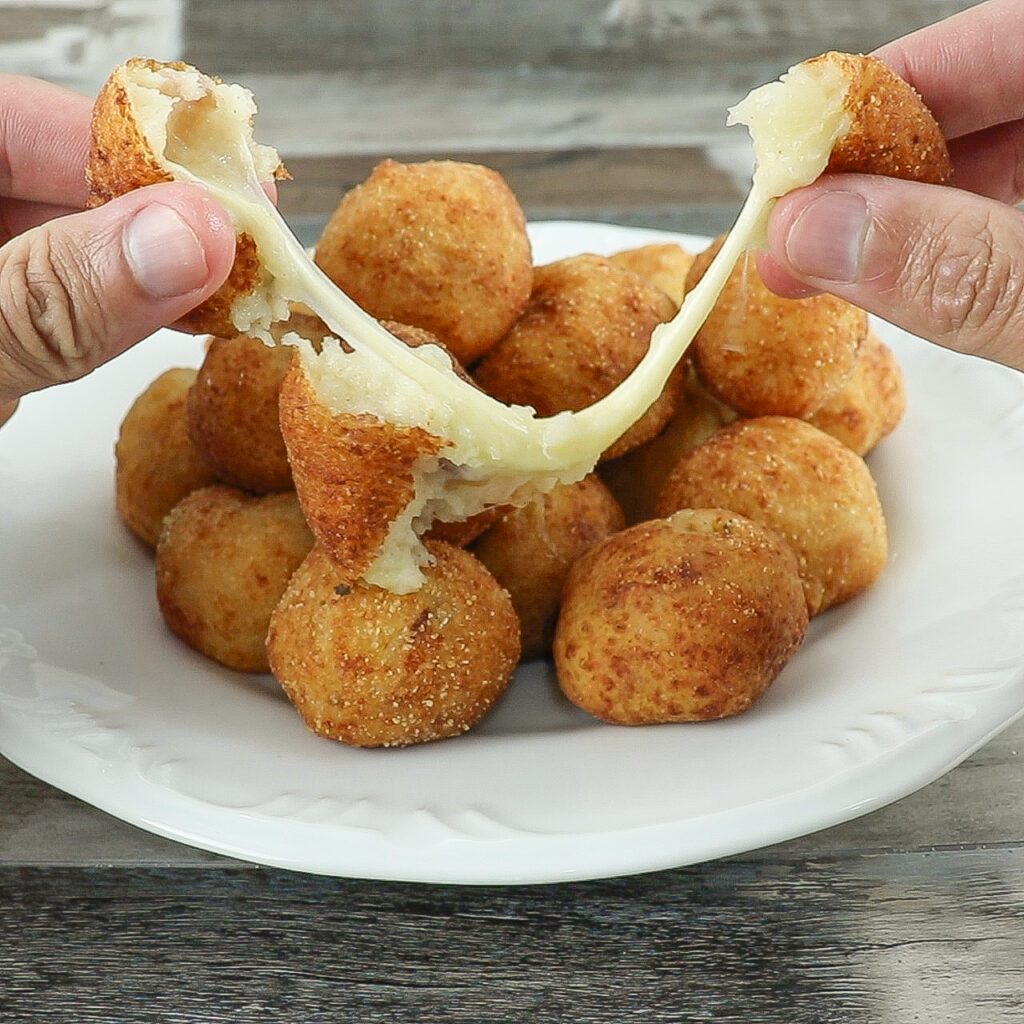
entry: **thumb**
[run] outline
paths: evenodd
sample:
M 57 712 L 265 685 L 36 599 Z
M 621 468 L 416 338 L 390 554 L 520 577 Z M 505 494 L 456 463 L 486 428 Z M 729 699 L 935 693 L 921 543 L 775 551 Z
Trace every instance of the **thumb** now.
M 979 355 L 1024 369 L 1024 212 L 994 200 L 951 188 L 873 176 L 843 175 L 825 179 L 780 199 L 773 211 L 769 227 L 769 252 L 759 268 L 770 288 L 795 297 L 814 289 L 831 292 L 917 335 L 958 351 Z
M 192 185 L 166 183 L 134 191 L 98 208 L 55 219 L 11 239 L 0 251 L 0 409 L 12 407 L 13 400 L 30 391 L 80 377 L 164 325 L 175 322 L 215 291 L 227 276 L 233 260 L 235 232 L 228 215 L 201 189 Z

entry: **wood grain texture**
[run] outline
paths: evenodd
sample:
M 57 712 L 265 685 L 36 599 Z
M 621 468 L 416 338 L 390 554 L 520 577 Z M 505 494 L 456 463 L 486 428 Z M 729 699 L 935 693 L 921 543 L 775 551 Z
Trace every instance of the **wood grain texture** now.
M 448 67 L 626 67 L 655 62 L 674 68 L 697 62 L 717 67 L 730 61 L 786 57 L 795 52 L 807 57 L 833 47 L 860 52 L 971 5 L 963 0 L 905 0 L 892 4 L 806 3 L 801 0 L 533 0 L 505 3 L 488 0 L 388 0 L 387 4 L 369 0 L 235 0 L 229 5 L 212 0 L 185 0 L 184 33 L 186 51 L 202 61 L 215 60 L 232 75 L 255 67 L 292 71 L 386 68 L 403 72 Z
M 405 1024 L 518 1022 L 796 1024 L 1019 1024 L 1024 1014 L 1024 719 L 939 780 L 888 807 L 827 830 L 724 861 L 641 876 L 568 885 L 498 888 L 405 885 L 313 877 L 263 869 L 160 839 L 59 792 L 0 760 L 0 1023 L 84 1024 L 387 1021 Z M 253 88 L 261 108 L 257 135 L 280 149 L 296 177 L 281 192 L 282 208 L 305 242 L 312 242 L 342 191 L 364 177 L 379 157 L 455 156 L 496 166 L 507 176 L 531 218 L 574 217 L 716 234 L 732 221 L 750 167 L 745 142 L 724 132 L 725 107 L 796 60 L 833 46 L 861 51 L 971 4 L 949 0 L 904 0 L 898 4 L 806 3 L 801 0 L 458 0 L 232 0 L 183 0 L 182 38 L 185 57 Z M 81 83 L 139 49 L 119 34 L 129 13 L 167 13 L 178 1 L 60 4 L 0 4 L 3 67 Z
M 631 210 L 673 206 L 683 208 L 708 205 L 738 208 L 743 194 L 727 174 L 715 167 L 701 150 L 670 147 L 521 151 L 452 151 L 441 149 L 416 153 L 404 152 L 327 157 L 299 157 L 287 163 L 294 180 L 278 185 L 279 207 L 287 217 L 326 217 L 346 191 L 367 178 L 376 163 L 386 155 L 401 161 L 456 159 L 482 164 L 502 174 L 531 219 L 549 219 L 569 214 L 583 220 L 592 212 L 607 217 L 609 209 Z
M 1019 851 L 994 850 L 789 862 L 743 860 L 607 882 L 511 889 L 433 887 L 327 880 L 265 871 L 0 870 L 0 1019 L 6 1021 L 133 1022 L 236 1021 L 278 1022 L 393 1021 L 405 1024 L 488 1024 L 492 1022 L 786 1022 L 790 1024 L 908 1024 L 1010 1024 L 1024 1013 L 1021 949 L 1024 942 L 1024 866 Z

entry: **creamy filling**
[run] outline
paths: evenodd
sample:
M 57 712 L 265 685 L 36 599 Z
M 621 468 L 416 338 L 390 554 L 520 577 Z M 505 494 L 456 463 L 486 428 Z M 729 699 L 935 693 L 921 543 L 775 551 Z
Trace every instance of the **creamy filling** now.
M 400 592 L 418 587 L 425 555 L 417 537 L 434 519 L 461 520 L 489 506 L 517 501 L 527 492 L 579 479 L 595 466 L 601 454 L 645 413 L 658 396 L 713 306 L 741 253 L 761 242 L 774 198 L 817 178 L 848 124 L 844 119 L 845 81 L 831 68 L 813 74 L 798 65 L 779 81 L 755 90 L 730 112 L 730 123 L 745 123 L 751 131 L 757 164 L 750 192 L 734 226 L 702 280 L 687 294 L 676 316 L 654 330 L 647 354 L 628 377 L 608 395 L 583 410 L 541 418 L 529 407 L 504 405 L 457 376 L 446 353 L 436 346 L 409 347 L 393 336 L 332 283 L 307 254 L 262 189 L 277 163 L 275 152 L 252 141 L 253 100 L 247 90 L 174 69 L 135 73 L 130 99 L 153 150 L 176 179 L 201 183 L 225 206 L 238 232 L 250 234 L 258 247 L 263 270 L 262 285 L 232 310 L 236 328 L 271 342 L 270 325 L 287 318 L 291 302 L 304 303 L 353 351 L 330 339 L 318 349 L 294 334 L 284 339 L 300 348 L 302 365 L 323 405 L 333 412 L 367 413 L 400 426 L 419 426 L 448 443 L 441 458 L 424 459 L 416 474 L 416 498 L 396 522 L 367 580 Z

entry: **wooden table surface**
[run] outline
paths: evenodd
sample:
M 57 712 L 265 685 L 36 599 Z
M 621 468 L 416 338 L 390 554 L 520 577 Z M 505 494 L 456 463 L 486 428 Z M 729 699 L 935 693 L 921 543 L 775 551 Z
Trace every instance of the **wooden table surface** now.
M 625 878 L 538 886 L 462 887 L 325 878 L 254 866 L 179 845 L 118 821 L 0 761 L 0 1022 L 327 1022 L 643 1022 L 1015 1024 L 1024 1018 L 1024 726 L 1021 719 L 944 777 L 889 807 L 822 832 L 724 860 Z M 607 68 L 465 69 L 429 75 L 430 95 L 401 90 L 363 61 L 347 71 L 327 73 L 324 64 L 250 68 L 253 88 L 282 86 L 264 107 L 296 181 L 282 190 L 282 206 L 300 234 L 310 241 L 342 190 L 363 177 L 378 156 L 458 155 L 490 164 L 505 173 L 531 217 L 578 217 L 712 234 L 727 227 L 743 193 L 743 151 L 707 125 L 709 117 L 760 79 L 768 62 L 782 69 L 795 44 L 761 47 L 744 37 L 761 62 L 745 71 L 741 53 L 717 80 L 730 88 L 709 93 L 706 76 L 682 74 L 674 103 L 692 100 L 674 127 L 664 125 L 665 54 L 647 47 L 662 77 Z M 184 54 L 233 67 L 217 20 L 228 5 L 192 3 Z M 639 34 L 654 18 L 706 9 L 702 4 L 610 4 Z M 341 141 L 310 146 L 310 126 L 328 109 L 345 109 L 347 120 Z M 916 3 L 907 8 L 918 23 L 965 5 Z M 773 5 L 721 5 L 722 15 L 761 13 Z M 888 25 L 865 16 L 862 31 L 879 35 Z M 828 32 L 817 6 L 807 15 L 819 34 Z M 421 118 L 427 106 L 437 117 L 428 129 Z M 313 99 L 296 106 L 303 87 Z

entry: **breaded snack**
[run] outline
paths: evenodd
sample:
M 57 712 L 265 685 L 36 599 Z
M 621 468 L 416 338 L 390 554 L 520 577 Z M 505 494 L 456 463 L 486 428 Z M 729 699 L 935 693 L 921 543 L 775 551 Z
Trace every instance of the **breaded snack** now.
M 255 496 L 217 483 L 192 492 L 173 509 L 165 520 L 156 555 L 157 601 L 169 629 L 199 652 L 229 668 L 246 672 L 268 672 L 265 644 L 270 617 L 290 577 L 312 547 L 313 541 L 293 492 Z
M 932 183 L 948 183 L 953 169 L 941 130 L 917 91 L 875 57 L 831 51 L 797 64 L 778 80 L 754 89 L 729 112 L 728 124 L 747 124 L 751 129 L 758 175 L 778 176 L 780 188 L 767 189 L 778 196 L 827 172 L 868 173 Z
M 256 109 L 250 94 L 240 86 L 226 84 L 183 63 L 165 63 L 134 57 L 115 69 L 100 92 L 94 105 L 91 148 L 87 168 L 88 206 L 97 206 L 144 185 L 176 180 L 174 164 L 188 165 L 202 151 L 193 135 L 200 118 L 194 116 L 193 104 L 202 105 L 208 115 L 205 127 L 223 120 L 223 132 L 202 138 L 202 146 L 222 155 L 230 153 L 235 137 L 240 137 L 250 155 L 260 182 L 290 178 L 274 149 L 254 143 L 252 121 Z M 262 266 L 263 256 L 250 232 L 240 231 L 237 236 L 235 262 L 227 280 L 216 293 L 182 320 L 198 331 L 227 337 L 237 333 L 233 306 L 241 300 L 250 301 L 273 289 Z M 163 151 L 155 150 L 153 140 L 163 142 Z
M 573 565 L 567 581 L 553 644 L 558 683 L 570 701 L 605 721 L 627 726 L 724 718 L 746 710 L 760 697 L 804 641 L 808 616 L 794 553 L 774 532 L 728 510 L 687 508 L 667 518 L 637 524 L 595 545 Z
M 763 524 L 783 536 L 795 550 L 810 616 L 860 594 L 874 582 L 886 564 L 888 549 L 886 524 L 874 481 L 865 462 L 843 443 L 804 421 L 783 417 L 764 417 L 739 421 L 725 427 L 684 456 L 670 474 L 655 507 L 662 517 L 682 508 L 716 507 L 729 509 Z
M 535 497 L 525 505 L 508 511 L 477 541 L 472 550 L 510 595 L 521 625 L 523 658 L 535 658 L 549 654 L 564 581 L 573 562 L 594 543 L 622 529 L 625 524 L 623 512 L 612 494 L 596 476 L 592 474 L 574 484 L 563 484 Z
M 328 276 L 371 315 L 424 328 L 438 337 L 459 362 L 468 365 L 490 349 L 518 317 L 529 295 L 532 278 L 532 257 L 523 211 L 499 172 L 475 164 L 448 160 L 406 164 L 387 159 L 376 166 L 368 179 L 343 196 L 316 245 L 315 260 Z
M 612 262 L 649 280 L 669 296 L 679 307 L 685 294 L 687 276 L 695 256 L 677 243 L 651 243 L 635 248 L 614 253 L 609 257 Z
M 900 423 L 906 409 L 906 391 L 902 370 L 894 353 L 873 331 L 869 331 L 852 372 L 840 390 L 829 398 L 808 421 L 841 441 L 860 455 L 865 455 Z
M 88 176 L 94 203 L 155 180 L 197 181 L 213 191 L 234 223 L 243 270 L 216 299 L 217 325 L 200 320 L 209 332 L 226 336 L 225 319 L 238 332 L 267 338 L 274 323 L 288 318 L 293 303 L 301 303 L 350 346 L 352 359 L 338 360 L 338 345 L 308 344 L 304 369 L 323 407 L 333 414 L 371 416 L 405 429 L 422 428 L 445 456 L 424 458 L 412 470 L 407 502 L 389 533 L 401 541 L 391 550 L 397 570 L 377 577 L 395 586 L 420 585 L 419 565 L 427 559 L 417 536 L 434 518 L 461 519 L 494 505 L 514 503 L 526 488 L 543 489 L 584 476 L 664 396 L 690 340 L 708 314 L 735 261 L 760 235 L 773 198 L 813 181 L 856 134 L 856 121 L 882 107 L 895 115 L 863 138 L 864 169 L 888 170 L 895 140 L 914 121 L 902 104 L 907 95 L 893 84 L 895 103 L 885 91 L 857 93 L 840 60 L 789 73 L 790 82 L 755 91 L 732 114 L 749 124 L 758 164 L 750 194 L 717 258 L 668 324 L 652 332 L 646 354 L 618 387 L 576 413 L 539 419 L 529 406 L 511 406 L 471 389 L 435 351 L 409 351 L 314 266 L 269 199 L 261 184 L 283 171 L 273 151 L 255 144 L 252 137 L 253 98 L 241 87 L 225 85 L 188 66 L 133 60 L 114 71 L 96 106 Z M 905 151 L 923 147 L 923 136 L 912 132 L 901 141 Z M 665 417 L 634 439 L 636 443 L 657 432 Z
M 615 459 L 605 461 L 598 466 L 598 473 L 622 506 L 629 524 L 654 518 L 656 501 L 671 470 L 685 453 L 708 438 L 720 428 L 736 419 L 736 413 L 713 397 L 701 386 L 692 373 L 687 373 L 682 399 L 676 412 L 665 429 L 653 439 Z
M 736 265 L 713 310 L 697 334 L 692 347 L 694 362 L 707 388 L 725 404 L 748 416 L 781 415 L 805 418 L 815 413 L 833 393 L 838 391 L 852 371 L 869 326 L 866 312 L 827 293 L 799 300 L 782 298 L 766 287 L 758 272 L 754 255 L 748 252 Z M 721 238 L 696 257 L 687 281 L 690 289 L 701 279 L 722 243 Z
M 365 577 L 378 558 L 393 528 L 415 497 L 417 467 L 426 459 L 439 457 L 443 446 L 437 437 L 418 427 L 398 427 L 369 414 L 333 413 L 318 400 L 314 385 L 299 363 L 294 362 L 284 378 L 280 394 L 281 429 L 287 445 L 296 491 L 311 530 L 334 562 L 336 578 L 350 584 Z
M 473 375 L 485 391 L 504 402 L 532 406 L 543 417 L 565 410 L 581 410 L 613 390 L 635 367 L 647 350 L 654 327 L 672 317 L 676 307 L 666 294 L 643 278 L 601 256 L 582 254 L 535 268 L 533 289 L 525 311 L 505 337 L 476 367 Z M 657 434 L 674 412 L 682 385 L 681 376 L 675 375 L 643 416 L 603 453 L 605 458 L 614 457 Z
M 156 378 L 135 401 L 124 418 L 115 447 L 115 500 L 118 516 L 150 549 L 156 546 L 164 517 L 183 498 L 192 491 L 215 481 L 214 469 L 196 449 L 188 435 L 185 414 L 186 396 L 196 377 L 196 370 L 189 368 L 174 368 L 166 371 Z
M 279 421 L 300 503 L 317 540 L 334 561 L 341 578 L 350 583 L 367 577 L 396 530 L 410 531 L 417 508 L 409 507 L 416 495 L 416 475 L 444 453 L 441 440 L 419 427 L 399 427 L 371 414 L 333 413 L 319 398 L 317 389 L 299 358 L 292 361 L 279 393 Z M 388 331 L 411 347 L 439 345 L 437 339 L 424 329 L 385 320 Z M 486 519 L 460 528 L 455 524 L 438 528 L 443 538 L 466 541 L 486 528 Z M 383 573 L 406 556 L 405 541 L 400 538 L 394 543 L 395 557 L 384 556 Z M 453 369 L 461 379 L 469 379 L 457 362 Z M 393 588 L 401 590 L 410 585 L 398 580 Z M 371 575 L 368 582 L 380 582 Z
M 358 584 L 350 587 L 341 580 L 331 558 L 318 546 L 298 568 L 273 615 L 267 643 L 272 671 L 309 728 L 319 735 L 361 747 L 402 746 L 455 736 L 470 729 L 494 703 L 512 676 L 520 651 L 518 622 L 507 594 L 477 560 L 466 551 L 440 542 L 427 542 L 434 560 L 425 572 L 426 582 L 417 592 L 400 596 L 384 589 Z
M 211 341 L 195 382 L 189 391 L 187 403 L 187 419 L 189 434 L 195 446 L 215 469 L 220 481 L 257 493 L 293 490 L 291 471 L 279 423 L 278 394 L 292 355 L 290 348 L 268 345 L 245 334 L 230 338 L 216 338 Z
M 952 166 L 945 140 L 938 125 L 916 90 L 881 61 L 869 56 L 831 51 L 804 63 L 814 72 L 835 69 L 847 82 L 844 106 L 849 118 L 848 127 L 833 147 L 826 171 L 830 173 L 868 173 L 937 184 L 948 182 L 952 175 Z

